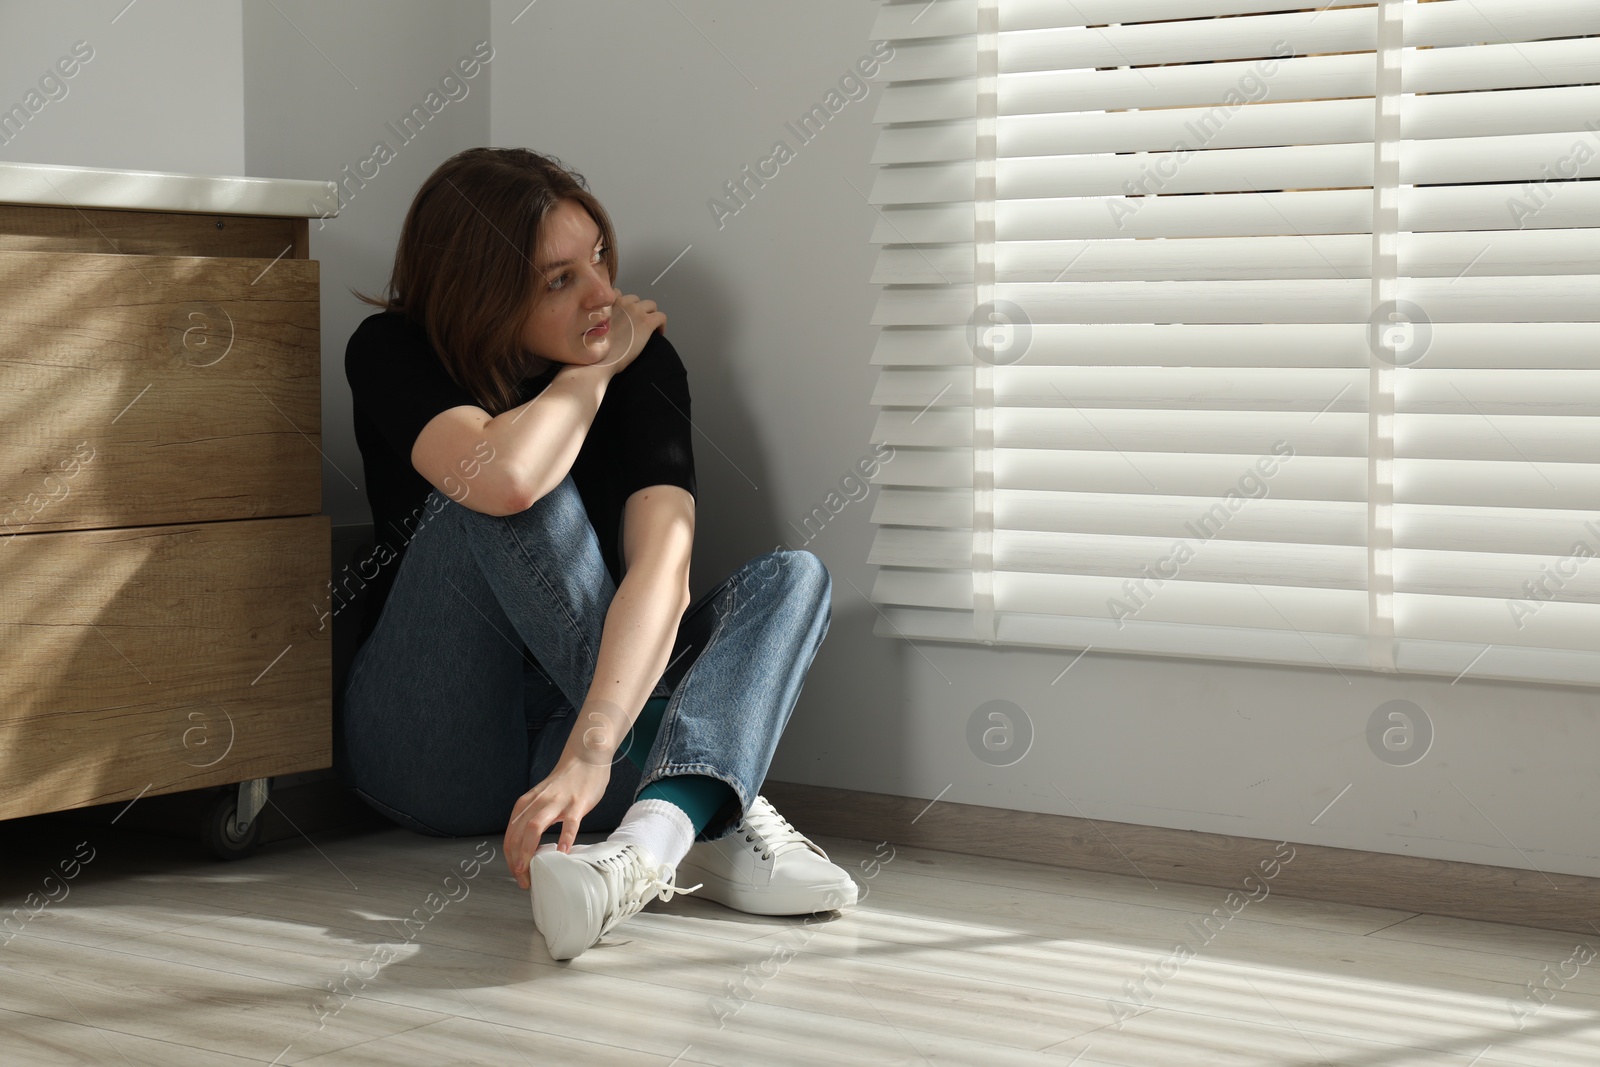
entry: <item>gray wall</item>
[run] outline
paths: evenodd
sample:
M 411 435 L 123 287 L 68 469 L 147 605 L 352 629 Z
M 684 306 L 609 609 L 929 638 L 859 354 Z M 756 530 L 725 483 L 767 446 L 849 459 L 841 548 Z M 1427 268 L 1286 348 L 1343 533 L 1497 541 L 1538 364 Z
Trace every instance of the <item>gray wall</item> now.
M 618 223 L 623 289 L 659 300 L 691 376 L 701 490 L 693 588 L 699 594 L 744 560 L 781 543 L 801 546 L 797 524 L 871 448 L 873 210 L 866 204 L 878 90 L 846 107 L 810 145 L 785 130 L 868 49 L 875 5 L 843 0 L 753 5 L 677 0 L 675 4 L 388 0 L 193 2 L 142 0 L 111 25 L 124 0 L 101 4 L 0 3 L 0 100 L 15 100 L 77 38 L 93 42 L 97 56 L 0 159 L 340 181 L 478 40 L 491 39 L 496 55 L 464 100 L 451 103 L 365 187 L 348 186 L 344 213 L 311 236 L 323 278 L 325 509 L 340 526 L 368 521 L 341 360 L 347 334 L 368 310 L 345 291 L 383 285 L 406 204 L 428 171 L 456 150 L 478 144 L 522 145 L 554 153 L 584 174 Z M 774 778 L 966 803 L 1592 875 L 1600 873 L 1592 833 L 1599 731 L 1594 690 L 1431 679 L 1105 654 L 987 648 L 885 639 L 872 635 L 869 500 L 850 504 L 808 543 L 835 576 L 834 620 L 771 771 Z M 1372 712 L 1396 697 L 1415 702 L 1436 731 L 1429 753 L 1412 767 L 1383 763 L 1367 743 Z M 1011 767 L 982 763 L 967 740 L 973 712 L 994 700 L 1011 701 L 1032 728 L 1031 748 Z M 706 203 L 783 138 L 797 157 L 719 229 Z

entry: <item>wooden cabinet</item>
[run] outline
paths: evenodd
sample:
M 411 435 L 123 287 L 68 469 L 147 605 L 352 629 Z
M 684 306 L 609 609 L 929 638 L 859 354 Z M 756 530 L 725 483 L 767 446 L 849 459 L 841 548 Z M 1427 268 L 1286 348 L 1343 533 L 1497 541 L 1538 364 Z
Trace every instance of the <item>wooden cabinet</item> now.
M 319 265 L 308 258 L 308 219 L 0 203 L 0 769 L 0 819 L 324 768 L 331 763 L 332 657 L 326 610 L 330 572 L 330 517 L 321 514 Z

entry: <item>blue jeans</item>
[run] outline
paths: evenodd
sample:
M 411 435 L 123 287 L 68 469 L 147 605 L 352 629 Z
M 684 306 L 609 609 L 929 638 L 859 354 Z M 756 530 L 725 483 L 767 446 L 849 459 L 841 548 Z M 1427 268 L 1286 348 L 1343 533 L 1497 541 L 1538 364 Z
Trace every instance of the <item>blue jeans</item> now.
M 335 709 L 335 769 L 344 782 L 378 811 L 412 830 L 442 836 L 504 834 L 517 798 L 552 773 L 594 676 L 604 621 L 616 590 L 571 474 L 527 509 L 511 516 L 490 516 L 451 501 L 436 489 L 430 494 L 376 626 L 355 655 Z M 683 615 L 668 664 L 650 696 L 670 698 L 642 773 L 619 751 L 602 801 L 582 820 L 581 831 L 615 829 L 640 789 L 659 779 L 678 774 L 706 775 L 727 783 L 738 797 L 738 810 L 727 804 L 697 836 L 698 841 L 725 837 L 755 798 L 831 620 L 831 577 L 819 558 L 808 550 L 777 549 L 750 560 L 694 602 Z

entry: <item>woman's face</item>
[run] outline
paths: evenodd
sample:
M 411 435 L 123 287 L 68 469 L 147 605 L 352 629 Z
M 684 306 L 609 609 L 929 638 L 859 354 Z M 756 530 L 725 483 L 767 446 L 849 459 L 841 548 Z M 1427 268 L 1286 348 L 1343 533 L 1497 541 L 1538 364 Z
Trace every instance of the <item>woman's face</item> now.
M 588 333 L 589 329 L 610 322 L 612 305 L 622 295 L 613 286 L 606 267 L 598 224 L 576 200 L 561 200 L 540 225 L 534 278 L 538 296 L 522 331 L 522 345 L 530 353 L 558 363 L 581 365 L 603 363 L 612 349 L 612 329 Z

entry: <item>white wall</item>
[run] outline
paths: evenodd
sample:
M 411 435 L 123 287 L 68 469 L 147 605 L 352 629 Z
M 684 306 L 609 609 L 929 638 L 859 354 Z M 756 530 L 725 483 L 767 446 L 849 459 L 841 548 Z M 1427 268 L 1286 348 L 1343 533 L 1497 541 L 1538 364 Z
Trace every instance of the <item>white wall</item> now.
M 140 1 L 113 23 L 125 0 L 64 5 L 10 1 L 0 11 L 0 101 L 16 100 L 76 39 L 90 40 L 97 56 L 0 156 L 7 160 L 340 180 L 453 63 L 486 38 L 496 50 L 488 71 L 351 197 L 340 217 L 311 235 L 323 278 L 325 509 L 338 525 L 368 521 L 341 362 L 346 337 L 366 311 L 344 289 L 382 285 L 408 199 L 437 162 L 472 144 L 522 145 L 554 153 L 585 174 L 618 223 L 624 289 L 658 299 L 691 375 L 701 491 L 694 585 L 698 594 L 752 554 L 802 538 L 793 528 L 871 448 L 873 210 L 866 204 L 877 93 L 853 103 L 720 230 L 705 204 L 787 130 L 868 49 L 874 5 L 848 0 L 752 5 L 677 0 L 675 5 L 402 0 Z M 809 543 L 835 576 L 834 622 L 771 771 L 778 779 L 1000 807 L 1600 876 L 1593 833 L 1600 735 L 1594 690 L 1413 678 L 1092 653 L 1061 653 L 889 640 L 872 635 L 869 500 L 851 504 Z M 1371 712 L 1395 697 L 1415 701 L 1437 731 L 1428 755 L 1408 768 L 1381 763 L 1365 740 Z M 966 738 L 974 710 L 994 699 L 1017 704 L 1036 736 L 1015 765 L 994 768 L 976 758 Z
M 1600 853 L 1593 834 L 1600 735 L 1594 690 L 1425 679 L 1106 654 L 1060 653 L 885 639 L 872 634 L 869 514 L 874 498 L 847 506 L 808 546 L 828 564 L 835 586 L 833 623 L 770 772 L 777 779 L 990 806 L 1600 876 Z M 797 534 L 789 525 L 811 511 L 870 448 L 873 341 L 869 188 L 878 92 L 850 104 L 720 231 L 705 203 L 780 138 L 797 143 L 783 125 L 808 109 L 869 46 L 876 4 L 845 0 L 733 5 L 697 0 L 649 6 L 605 0 L 560 4 L 491 0 L 497 63 L 491 130 L 495 142 L 552 151 L 585 174 L 618 223 L 623 289 L 656 298 L 669 317 L 669 333 L 690 371 L 701 487 L 694 590 L 699 593 L 743 560 Z M 1367 745 L 1366 725 L 1376 707 L 1394 698 L 1413 700 L 1437 731 L 1426 757 L 1406 768 L 1382 762 Z M 966 738 L 973 711 L 993 699 L 1017 704 L 1035 732 L 1031 750 L 1015 765 L 995 768 L 976 758 Z M 653 287 L 650 280 L 689 244 L 693 248 Z
M 129 9 L 126 0 L 80 0 L 71 4 L 31 0 L 0 0 L 0 109 L 23 104 L 32 89 L 38 111 L 0 147 L 0 161 L 217 174 L 245 173 L 240 0 L 141 0 Z M 72 76 L 53 84 L 48 77 L 81 40 L 89 57 Z

